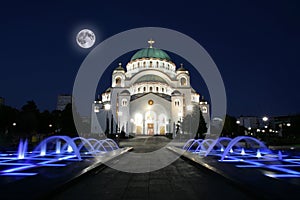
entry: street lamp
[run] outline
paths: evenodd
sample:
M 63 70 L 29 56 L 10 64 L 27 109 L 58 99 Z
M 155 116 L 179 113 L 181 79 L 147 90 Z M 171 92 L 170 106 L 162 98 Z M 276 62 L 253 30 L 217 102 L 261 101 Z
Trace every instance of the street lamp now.
M 269 120 L 268 117 L 265 116 L 261 119 L 265 122 Z

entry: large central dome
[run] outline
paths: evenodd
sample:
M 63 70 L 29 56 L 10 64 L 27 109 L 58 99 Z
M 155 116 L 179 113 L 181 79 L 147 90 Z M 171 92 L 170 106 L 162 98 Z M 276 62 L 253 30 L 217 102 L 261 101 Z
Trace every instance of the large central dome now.
M 171 60 L 168 54 L 162 50 L 156 48 L 148 47 L 150 48 L 145 48 L 140 50 L 137 52 L 132 56 L 131 61 L 143 58 L 157 58 L 163 60 L 171 61 Z

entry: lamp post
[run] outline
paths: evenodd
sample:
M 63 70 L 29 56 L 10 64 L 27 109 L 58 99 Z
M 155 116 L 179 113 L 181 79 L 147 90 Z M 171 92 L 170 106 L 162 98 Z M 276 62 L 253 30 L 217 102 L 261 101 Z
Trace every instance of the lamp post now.
M 108 113 L 111 107 L 111 105 L 110 104 L 106 104 L 105 103 L 104 108 L 106 112 L 106 128 L 105 133 L 106 137 L 109 132 L 109 124 Z
M 268 127 L 267 123 L 269 119 L 267 116 L 263 116 L 265 117 L 262 117 L 263 125 L 266 130 Z M 266 139 L 268 142 L 269 136 L 269 134 L 267 130 L 266 135 Z

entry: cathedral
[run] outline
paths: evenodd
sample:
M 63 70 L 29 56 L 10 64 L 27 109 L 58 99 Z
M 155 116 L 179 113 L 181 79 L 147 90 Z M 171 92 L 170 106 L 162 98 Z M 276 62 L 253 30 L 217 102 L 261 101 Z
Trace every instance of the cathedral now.
M 92 105 L 91 128 L 91 133 L 118 133 L 122 131 L 127 135 L 131 134 L 136 135 L 164 135 L 168 133 L 175 133 L 176 129 L 176 125 L 184 120 L 185 116 L 195 109 L 200 109 L 209 129 L 209 106 L 207 102 L 201 99 L 200 94 L 195 91 L 191 86 L 190 81 L 189 71 L 184 68 L 182 64 L 178 69 L 168 54 L 163 50 L 153 47 L 154 41 L 149 39 L 149 47 L 138 50 L 127 64 L 125 70 L 120 63 L 118 67 L 113 71 L 111 87 L 106 90 L 101 96 L 101 99 L 97 99 Z

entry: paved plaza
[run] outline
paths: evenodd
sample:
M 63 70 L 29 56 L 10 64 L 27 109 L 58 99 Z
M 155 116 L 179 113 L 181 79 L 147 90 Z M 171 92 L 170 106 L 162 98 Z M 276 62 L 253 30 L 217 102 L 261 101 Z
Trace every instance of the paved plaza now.
M 111 199 L 198 199 L 258 199 L 254 195 L 233 184 L 224 178 L 207 169 L 194 164 L 187 160 L 180 158 L 170 165 L 162 169 L 147 173 L 126 173 L 107 167 L 101 169 L 82 178 L 75 183 L 49 197 L 51 199 Z M 120 142 L 120 146 L 133 146 L 136 153 L 149 152 L 160 148 L 170 141 L 168 138 L 154 136 L 152 137 L 138 137 L 130 140 Z M 168 153 L 174 153 L 170 151 Z

